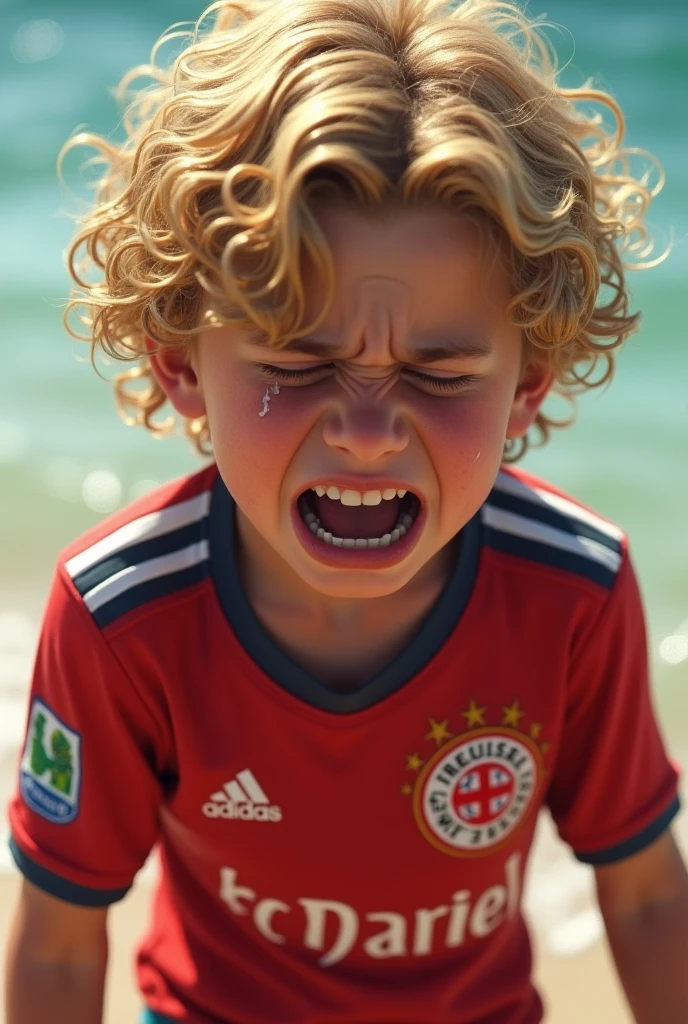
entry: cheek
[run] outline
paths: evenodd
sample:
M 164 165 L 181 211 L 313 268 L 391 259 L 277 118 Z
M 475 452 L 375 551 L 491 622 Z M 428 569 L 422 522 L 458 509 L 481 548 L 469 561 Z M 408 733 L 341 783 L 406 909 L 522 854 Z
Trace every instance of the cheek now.
M 220 389 L 210 387 L 210 394 L 206 394 L 206 405 L 215 456 L 223 477 L 229 488 L 246 510 L 247 505 L 259 509 L 267 491 L 272 492 L 282 479 L 294 455 L 312 423 L 307 402 L 295 400 L 298 389 L 291 390 L 282 387 L 278 395 L 270 394 L 269 410 L 263 418 L 259 414 L 264 409 L 263 399 L 268 385 L 263 381 L 252 381 L 240 384 L 229 384 Z
M 440 531 L 451 535 L 474 514 L 489 494 L 502 462 L 506 427 L 508 419 L 508 405 L 490 400 L 484 395 L 466 396 L 457 399 L 435 400 L 422 419 L 422 442 L 432 462 L 439 486 L 442 499 L 440 505 Z
M 476 393 L 454 398 L 434 399 L 426 407 L 419 421 L 428 449 L 455 464 L 471 463 L 479 450 L 482 454 L 497 453 L 501 458 L 510 408 L 506 402 L 495 402 L 494 396 L 486 393 Z

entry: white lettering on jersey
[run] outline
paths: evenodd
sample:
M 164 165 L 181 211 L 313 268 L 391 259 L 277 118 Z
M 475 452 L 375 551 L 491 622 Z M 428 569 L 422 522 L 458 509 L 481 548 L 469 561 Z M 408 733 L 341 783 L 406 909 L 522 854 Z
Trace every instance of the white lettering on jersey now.
M 407 955 L 406 934 L 407 928 L 405 919 L 401 914 L 390 912 L 375 912 L 366 915 L 366 920 L 375 923 L 379 922 L 388 924 L 385 930 L 373 935 L 365 941 L 363 947 L 365 952 L 371 957 L 380 959 L 390 957 Z
M 297 901 L 306 911 L 306 927 L 304 937 L 304 945 L 308 948 L 319 951 L 324 950 L 325 936 L 325 919 L 328 912 L 335 914 L 339 919 L 339 930 L 332 948 L 318 961 L 321 966 L 329 966 L 343 959 L 351 950 L 358 935 L 359 926 L 358 915 L 354 908 L 337 901 L 302 898 Z
M 495 885 L 484 891 L 474 905 L 471 922 L 472 933 L 479 937 L 484 937 L 491 933 L 505 918 L 500 914 L 507 901 L 507 895 L 505 887 L 500 885 Z
M 360 915 L 354 907 L 336 900 L 300 897 L 297 902 L 303 912 L 303 946 L 322 954 L 317 961 L 321 967 L 328 967 L 345 959 L 351 952 L 366 924 L 385 926 L 363 938 L 361 949 L 372 959 L 406 956 L 428 956 L 438 947 L 453 948 L 462 946 L 468 937 L 483 939 L 517 914 L 520 902 L 521 882 L 521 854 L 513 853 L 505 863 L 505 884 L 492 885 L 474 899 L 470 890 L 459 890 L 452 895 L 450 904 L 415 910 L 410 920 L 402 914 L 390 911 L 376 911 Z M 251 912 L 254 925 L 261 935 L 277 945 L 288 941 L 273 925 L 275 914 L 293 914 L 296 909 L 278 898 L 258 898 L 255 890 L 239 884 L 236 869 L 222 867 L 220 874 L 220 897 L 235 916 L 246 916 Z M 338 925 L 331 946 L 326 950 L 327 916 Z
M 277 823 L 282 821 L 282 811 L 279 806 L 271 805 L 268 797 L 249 768 L 238 772 L 234 778 L 229 780 L 202 805 L 202 812 L 207 818 L 247 821 L 270 822 Z
M 282 944 L 287 940 L 284 936 L 274 930 L 272 926 L 272 919 L 275 913 L 279 912 L 286 913 L 290 913 L 290 907 L 281 900 L 268 898 L 260 901 L 255 908 L 253 918 L 256 926 L 263 936 L 275 943 Z
M 462 890 L 453 894 L 453 903 L 446 935 L 446 945 L 450 948 L 461 946 L 465 939 L 465 933 L 470 907 L 469 903 L 471 895 L 470 890 Z
M 432 950 L 433 935 L 435 922 L 449 913 L 449 906 L 440 906 L 432 910 L 420 909 L 415 912 L 415 926 L 414 933 L 413 954 L 417 956 L 428 955 Z
M 227 868 L 221 868 L 221 884 L 220 895 L 222 899 L 230 908 L 234 914 L 241 916 L 248 914 L 248 909 L 239 901 L 242 899 L 249 901 L 255 900 L 256 892 L 250 888 L 236 885 L 237 872 L 233 869 Z

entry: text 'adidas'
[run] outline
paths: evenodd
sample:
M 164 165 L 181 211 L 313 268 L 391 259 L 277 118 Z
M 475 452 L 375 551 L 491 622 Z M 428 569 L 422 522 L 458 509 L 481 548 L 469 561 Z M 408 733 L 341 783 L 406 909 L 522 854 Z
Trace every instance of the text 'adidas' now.
M 209 799 L 201 808 L 205 817 L 256 821 L 278 822 L 282 820 L 282 811 L 279 806 L 271 805 L 269 799 L 250 770 L 246 769 L 237 773 L 236 777 L 223 785 L 222 789 L 212 794 Z

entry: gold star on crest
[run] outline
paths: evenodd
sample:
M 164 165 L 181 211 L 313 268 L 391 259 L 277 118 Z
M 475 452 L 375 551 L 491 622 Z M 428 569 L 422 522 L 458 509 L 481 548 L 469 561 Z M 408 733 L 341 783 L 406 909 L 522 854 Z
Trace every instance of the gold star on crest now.
M 418 771 L 422 767 L 425 762 L 421 759 L 417 753 L 406 756 L 406 770 L 413 771 Z
M 502 709 L 504 713 L 504 717 L 501 724 L 504 725 L 510 725 L 519 728 L 519 719 L 524 716 L 525 712 L 519 710 L 519 701 L 517 698 L 510 707 L 502 705 Z
M 438 747 L 452 738 L 454 734 L 448 730 L 448 719 L 438 723 L 433 718 L 429 718 L 430 730 L 423 738 L 435 741 Z
M 469 710 L 461 712 L 461 713 L 466 719 L 468 727 L 481 726 L 485 726 L 484 714 L 487 710 L 487 706 L 478 707 L 475 700 L 471 699 L 469 703 Z
M 532 739 L 537 739 L 542 729 L 542 724 L 535 722 L 530 725 L 529 734 Z
M 413 791 L 413 787 L 409 784 L 405 784 L 401 786 L 401 793 L 406 796 L 411 795 Z

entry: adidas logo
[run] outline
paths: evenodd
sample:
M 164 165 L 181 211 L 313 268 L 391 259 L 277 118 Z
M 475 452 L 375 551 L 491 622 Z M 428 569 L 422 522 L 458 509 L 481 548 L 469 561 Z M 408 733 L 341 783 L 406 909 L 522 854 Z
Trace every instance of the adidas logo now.
M 247 768 L 237 773 L 235 778 L 225 783 L 222 789 L 212 794 L 202 808 L 203 814 L 210 818 L 218 818 L 278 822 L 282 820 L 282 811 L 279 806 L 271 805 L 269 799 L 251 771 Z

